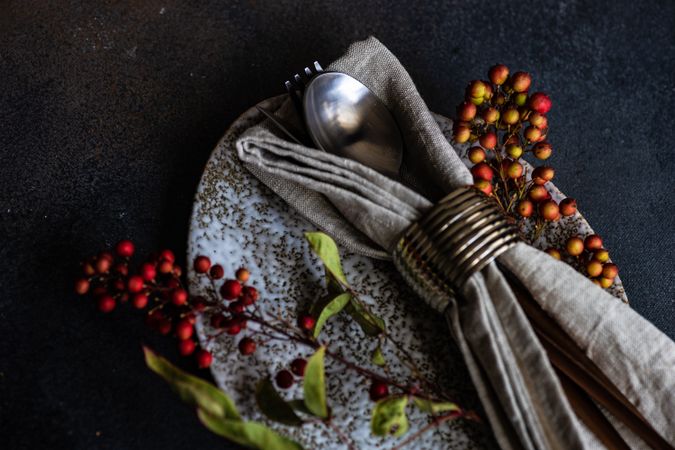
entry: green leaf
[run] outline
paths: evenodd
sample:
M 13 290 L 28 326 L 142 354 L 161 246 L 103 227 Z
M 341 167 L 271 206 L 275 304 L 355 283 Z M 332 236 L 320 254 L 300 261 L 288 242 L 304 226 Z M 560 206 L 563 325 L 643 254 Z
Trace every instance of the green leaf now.
M 449 402 L 433 402 L 426 399 L 415 397 L 413 399 L 414 404 L 423 412 L 431 414 L 437 414 L 447 412 L 456 411 L 458 412 L 462 410 L 455 403 Z
M 178 368 L 162 357 L 158 355 L 148 348 L 144 346 L 145 360 L 148 367 L 167 381 L 174 391 L 176 391 L 183 401 L 196 406 L 214 416 L 229 419 L 240 420 L 240 416 L 233 401 L 222 391 L 212 384 L 200 378 L 188 374 Z
M 378 366 L 383 366 L 387 363 L 382 352 L 380 345 L 378 345 L 371 355 L 371 362 L 374 364 Z
M 257 404 L 262 413 L 272 420 L 286 425 L 295 426 L 302 425 L 303 421 L 296 415 L 290 404 L 283 400 L 274 387 L 270 379 L 266 378 L 259 381 L 256 387 L 255 396 Z
M 236 443 L 253 449 L 262 450 L 274 449 L 277 450 L 302 450 L 302 445 L 279 434 L 262 424 L 257 422 L 232 420 L 212 415 L 200 408 L 197 413 L 200 420 L 209 430 Z
M 305 236 L 314 252 L 322 261 L 327 272 L 334 276 L 339 282 L 347 287 L 348 283 L 341 266 L 340 258 L 337 246 L 333 239 L 324 233 L 320 232 L 306 232 Z
M 372 314 L 358 301 L 352 298 L 352 300 L 345 309 L 345 310 L 359 325 L 366 335 L 371 336 L 377 336 L 383 333 L 386 329 L 385 322 L 380 318 Z
M 325 322 L 331 317 L 337 314 L 349 303 L 351 296 L 349 293 L 343 293 L 332 299 L 321 311 L 316 321 L 313 333 L 314 338 L 318 337 Z
M 313 415 L 313 413 L 309 410 L 305 404 L 304 400 L 300 399 L 296 399 L 288 402 L 291 407 L 296 411 L 299 411 L 305 414 L 309 415 Z
M 305 371 L 303 386 L 304 400 L 308 410 L 314 415 L 321 418 L 328 418 L 328 410 L 326 400 L 325 375 L 324 370 L 324 363 L 325 347 L 320 347 L 308 360 Z
M 406 433 L 409 427 L 408 420 L 405 411 L 408 401 L 408 396 L 397 396 L 383 399 L 377 402 L 372 412 L 371 425 L 371 430 L 374 435 L 379 436 L 392 436 L 399 437 Z

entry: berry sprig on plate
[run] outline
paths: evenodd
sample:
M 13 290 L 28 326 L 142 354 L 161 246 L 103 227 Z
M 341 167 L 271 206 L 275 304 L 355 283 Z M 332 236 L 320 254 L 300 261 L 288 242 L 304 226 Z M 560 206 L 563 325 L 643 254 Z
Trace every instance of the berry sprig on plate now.
M 473 80 L 466 88 L 465 99 L 457 108 L 457 115 L 453 125 L 453 139 L 455 143 L 470 145 L 466 156 L 474 164 L 471 168 L 475 186 L 487 195 L 492 196 L 507 216 L 518 222 L 523 237 L 531 243 L 537 240 L 548 224 L 577 214 L 576 199 L 566 197 L 559 204 L 552 198 L 545 185 L 553 179 L 555 174 L 553 167 L 546 165 L 535 167 L 529 175 L 525 170 L 524 157 L 529 154 L 539 161 L 548 160 L 553 152 L 553 146 L 546 140 L 549 129 L 547 114 L 553 105 L 550 97 L 544 92 L 529 93 L 532 82 L 530 74 L 521 71 L 510 74 L 510 70 L 504 64 L 497 64 L 488 70 L 488 80 Z M 609 255 L 606 249 L 584 246 L 582 237 L 574 236 L 562 251 L 554 248 L 545 249 L 551 256 L 567 261 L 602 287 L 609 288 L 618 273 L 617 265 L 609 261 Z M 587 242 L 602 240 L 596 235 L 586 236 Z M 581 247 L 577 244 L 575 239 L 581 239 Z
M 130 267 L 135 245 L 129 241 L 120 241 L 113 252 L 104 251 L 82 262 L 83 277 L 75 282 L 75 291 L 81 295 L 91 294 L 100 312 L 111 313 L 119 303 L 130 303 L 133 308 L 147 310 L 145 323 L 161 334 L 175 336 L 180 355 L 194 357 L 199 368 L 204 369 L 213 363 L 213 355 L 195 340 L 195 325 L 200 314 L 209 326 L 203 329 L 208 333 L 203 342 L 222 337 L 235 340 L 239 356 L 244 358 L 261 351 L 272 341 L 282 341 L 305 349 L 305 356 L 290 358 L 286 365 L 272 377 L 263 376 L 255 382 L 256 402 L 260 410 L 269 420 L 293 427 L 320 423 L 348 448 L 355 448 L 352 440 L 336 425 L 327 397 L 325 364 L 333 364 L 349 372 L 362 381 L 364 391 L 373 402 L 371 429 L 373 435 L 401 437 L 409 431 L 407 409 L 415 408 L 429 416 L 429 423 L 402 441 L 396 448 L 407 446 L 424 433 L 449 421 L 460 419 L 480 421 L 477 415 L 458 406 L 444 389 L 425 377 L 407 351 L 388 334 L 385 322 L 374 314 L 358 292 L 351 287 L 343 271 L 335 242 L 324 233 L 305 233 L 310 247 L 324 264 L 327 293 L 296 319 L 266 313 L 257 289 L 249 283 L 252 274 L 245 268 L 239 268 L 233 278 L 225 279 L 225 270 L 206 256 L 198 256 L 193 262 L 194 273 L 209 294 L 201 296 L 189 295 L 184 287 L 183 272 L 171 251 L 165 250 L 145 260 L 134 273 Z M 211 384 L 184 372 L 146 348 L 145 352 L 147 365 L 172 385 L 185 401 L 197 406 L 199 418 L 211 431 L 250 448 L 300 449 L 300 445 L 258 422 L 243 421 L 230 397 Z M 359 325 L 366 340 L 371 342 L 370 365 L 364 366 L 335 350 L 322 333 L 325 323 L 338 314 L 348 317 Z M 407 379 L 391 375 L 389 358 L 396 358 L 401 365 L 410 369 Z M 289 399 L 290 387 L 302 384 L 302 397 Z

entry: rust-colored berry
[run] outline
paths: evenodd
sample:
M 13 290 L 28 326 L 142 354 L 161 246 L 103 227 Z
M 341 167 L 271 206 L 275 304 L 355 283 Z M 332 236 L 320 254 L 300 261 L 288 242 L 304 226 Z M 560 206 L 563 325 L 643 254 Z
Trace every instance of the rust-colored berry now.
M 574 215 L 577 211 L 577 207 L 576 200 L 568 197 L 562 200 L 559 205 L 560 207 L 560 211 L 563 216 L 569 216 Z
M 303 358 L 296 358 L 292 362 L 291 361 L 290 368 L 293 374 L 299 377 L 304 377 L 304 375 L 307 363 L 307 360 Z
M 498 86 L 503 84 L 507 80 L 509 73 L 508 67 L 503 64 L 498 64 L 493 66 L 489 69 L 488 76 L 492 83 Z
M 168 274 L 172 272 L 173 270 L 173 262 L 165 259 L 161 260 L 157 267 L 157 269 L 160 273 L 164 274 Z
M 86 279 L 82 278 L 75 281 L 75 292 L 80 295 L 84 295 L 88 292 L 90 287 L 90 282 Z
M 230 301 L 234 300 L 238 298 L 242 292 L 242 286 L 238 280 L 229 279 L 224 282 L 220 289 L 220 293 L 223 298 Z
M 169 249 L 165 249 L 160 252 L 159 256 L 159 260 L 162 261 L 167 261 L 173 264 L 175 261 L 175 257 L 174 253 L 170 250 Z
M 560 216 L 558 204 L 553 200 L 549 200 L 542 202 L 539 206 L 539 213 L 544 220 L 549 221 L 554 221 L 558 220 Z
M 490 166 L 486 162 L 482 162 L 475 165 L 470 170 L 475 180 L 480 180 L 491 181 L 494 176 L 494 172 Z
M 194 341 L 190 339 L 185 339 L 187 340 L 181 340 L 178 345 L 178 350 L 180 355 L 184 356 L 188 356 L 195 352 L 196 345 Z
M 207 368 L 211 365 L 213 358 L 211 353 L 204 349 L 200 349 L 196 354 L 195 357 L 198 367 L 202 369 Z
M 96 261 L 94 265 L 97 273 L 102 274 L 109 272 L 110 269 L 112 264 L 112 260 L 111 259 L 103 258 L 99 257 Z
M 455 142 L 460 144 L 468 141 L 471 135 L 471 131 L 468 125 L 461 125 L 454 129 L 453 139 Z
M 246 306 L 242 298 L 242 300 L 238 300 L 234 301 L 230 304 L 229 309 L 232 314 L 242 314 L 245 310 Z
M 582 254 L 584 250 L 584 242 L 581 238 L 577 236 L 573 236 L 568 239 L 566 243 L 566 252 L 572 256 L 577 256 Z
M 171 297 L 171 301 L 174 305 L 179 306 L 186 304 L 188 299 L 188 294 L 186 290 L 181 288 L 177 288 L 172 292 Z
M 473 146 L 475 147 L 470 148 L 467 154 L 468 158 L 472 163 L 477 164 L 482 162 L 485 161 L 486 157 L 486 153 L 484 149 L 478 146 Z
M 192 323 L 186 319 L 182 319 L 176 324 L 175 329 L 176 337 L 180 340 L 185 340 L 191 338 L 193 334 L 194 329 Z
M 536 127 L 532 126 L 529 126 L 524 130 L 523 135 L 528 141 L 533 142 L 537 142 L 541 139 L 542 133 L 540 129 Z
M 242 328 L 240 323 L 238 321 L 234 320 L 230 320 L 228 324 L 225 329 L 226 333 L 233 336 L 238 334 L 240 333 Z
M 478 180 L 474 183 L 474 187 L 475 187 L 486 195 L 490 196 L 491 195 L 493 191 L 493 187 L 490 181 L 484 180 Z
M 477 111 L 477 107 L 473 103 L 465 101 L 457 107 L 457 117 L 460 121 L 464 121 L 468 122 L 475 118 Z
M 127 284 L 127 288 L 130 293 L 137 293 L 143 290 L 144 285 L 144 281 L 142 277 L 137 275 L 130 277 Z
M 205 256 L 199 256 L 195 258 L 194 263 L 194 269 L 196 273 L 203 274 L 210 270 L 211 264 L 211 262 L 209 258 Z
M 486 90 L 486 84 L 479 80 L 473 80 L 468 86 L 466 90 L 466 94 L 471 97 L 477 98 L 485 96 Z
M 243 289 L 243 297 L 245 300 L 246 306 L 247 306 L 254 303 L 258 300 L 259 296 L 259 294 L 256 288 L 252 286 L 244 286 Z
M 381 381 L 373 381 L 370 387 L 369 392 L 370 399 L 373 401 L 377 401 L 386 397 L 389 395 L 389 390 L 387 384 Z
M 96 272 L 96 270 L 93 265 L 93 264 L 89 262 L 86 262 L 82 264 L 82 271 L 85 276 L 89 277 L 93 276 Z
M 525 72 L 521 71 L 514 73 L 510 80 L 510 84 L 514 91 L 519 93 L 528 91 L 531 83 L 531 76 Z
M 488 132 L 483 135 L 479 137 L 479 142 L 481 146 L 487 149 L 494 149 L 497 144 L 497 135 L 493 132 Z
M 248 337 L 244 337 L 239 341 L 238 346 L 239 352 L 243 355 L 249 355 L 255 352 L 256 348 L 256 342 L 252 338 Z
M 586 267 L 586 271 L 589 277 L 597 277 L 601 275 L 603 271 L 603 267 L 602 263 L 596 260 L 592 260 L 587 263 Z
M 611 287 L 614 282 L 614 278 L 608 278 L 603 276 L 599 278 L 600 286 L 606 289 L 610 287 Z
M 116 303 L 115 299 L 109 295 L 104 295 L 99 298 L 97 304 L 99 310 L 104 313 L 108 313 L 115 309 Z
M 294 383 L 294 379 L 292 374 L 289 370 L 283 369 L 276 374 L 275 378 L 276 384 L 279 388 L 283 389 L 287 389 L 291 387 Z
M 519 202 L 518 207 L 518 214 L 521 216 L 526 218 L 532 216 L 532 215 L 534 211 L 534 205 L 531 200 L 524 199 Z
M 543 185 L 547 182 L 553 180 L 555 172 L 553 168 L 548 166 L 541 166 L 536 168 L 535 168 L 532 174 L 532 181 L 537 185 Z
M 551 247 L 550 247 L 544 251 L 554 259 L 561 260 L 562 257 L 560 252 L 558 249 Z
M 542 113 L 534 112 L 528 117 L 528 121 L 534 126 L 535 126 L 540 129 L 543 129 L 547 123 L 546 115 L 545 117 Z
M 529 108 L 538 113 L 543 115 L 547 113 L 551 108 L 552 102 L 549 96 L 544 93 L 540 92 L 536 92 L 531 96 L 528 104 Z
M 222 314 L 213 314 L 210 318 L 210 324 L 212 327 L 217 329 L 222 328 L 225 326 L 227 320 L 225 316 Z
M 550 199 L 550 194 L 544 186 L 540 185 L 533 185 L 530 189 L 528 193 L 529 198 L 533 201 L 537 203 Z
M 237 280 L 244 284 L 248 281 L 250 277 L 250 273 L 249 270 L 243 267 L 241 267 L 236 271 L 235 275 Z
M 509 178 L 513 179 L 517 179 L 521 177 L 523 174 L 523 168 L 522 164 L 517 161 L 511 161 L 508 166 L 506 170 L 506 174 Z
M 584 245 L 585 249 L 590 251 L 602 249 L 603 247 L 603 242 L 600 236 L 596 234 L 593 234 L 586 237 L 584 241 Z
M 602 276 L 605 278 L 613 280 L 618 274 L 618 267 L 616 264 L 612 263 L 606 263 L 603 265 Z
M 593 254 L 592 258 L 597 261 L 604 263 L 608 261 L 609 259 L 609 252 L 605 249 L 598 249 L 593 252 Z
M 520 115 L 517 109 L 513 108 L 508 108 L 502 113 L 501 118 L 501 122 L 507 125 L 513 125 L 517 123 L 520 119 Z
M 482 111 L 481 116 L 486 123 L 489 124 L 493 124 L 499 119 L 500 115 L 499 111 L 495 108 L 493 107 L 489 107 Z
M 129 240 L 123 240 L 118 242 L 115 248 L 117 255 L 124 258 L 130 258 L 134 254 L 135 248 L 133 243 Z
M 316 322 L 314 318 L 312 316 L 308 315 L 302 315 L 298 320 L 298 324 L 300 328 L 308 332 L 313 330 Z
M 550 143 L 545 141 L 543 142 L 539 142 L 533 146 L 533 153 L 535 157 L 541 160 L 546 160 L 551 156 L 552 152 L 552 147 Z
M 216 280 L 224 277 L 224 270 L 222 266 L 218 264 L 214 264 L 211 268 L 209 272 L 211 278 Z

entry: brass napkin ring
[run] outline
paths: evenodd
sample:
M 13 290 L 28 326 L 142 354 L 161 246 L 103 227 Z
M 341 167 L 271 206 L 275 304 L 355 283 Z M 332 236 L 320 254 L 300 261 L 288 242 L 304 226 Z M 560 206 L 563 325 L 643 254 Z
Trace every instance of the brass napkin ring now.
M 393 261 L 399 271 L 416 292 L 434 308 L 442 312 L 456 291 L 460 289 L 472 274 L 482 269 L 497 257 L 515 244 L 518 239 L 518 231 L 514 224 L 510 222 L 493 199 L 475 188 L 470 186 L 457 189 L 442 199 L 424 216 L 418 221 L 414 223 L 404 232 L 393 253 Z

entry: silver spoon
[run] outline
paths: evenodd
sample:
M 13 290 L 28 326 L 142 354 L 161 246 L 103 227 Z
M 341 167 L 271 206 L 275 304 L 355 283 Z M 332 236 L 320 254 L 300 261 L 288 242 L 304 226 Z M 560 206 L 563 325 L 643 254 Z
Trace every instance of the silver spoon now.
M 310 137 L 317 147 L 331 153 L 355 160 L 381 173 L 394 178 L 398 176 L 403 154 L 403 142 L 400 130 L 393 116 L 381 100 L 363 84 L 347 74 L 336 72 L 322 72 L 311 79 L 303 94 L 303 108 L 305 121 Z

